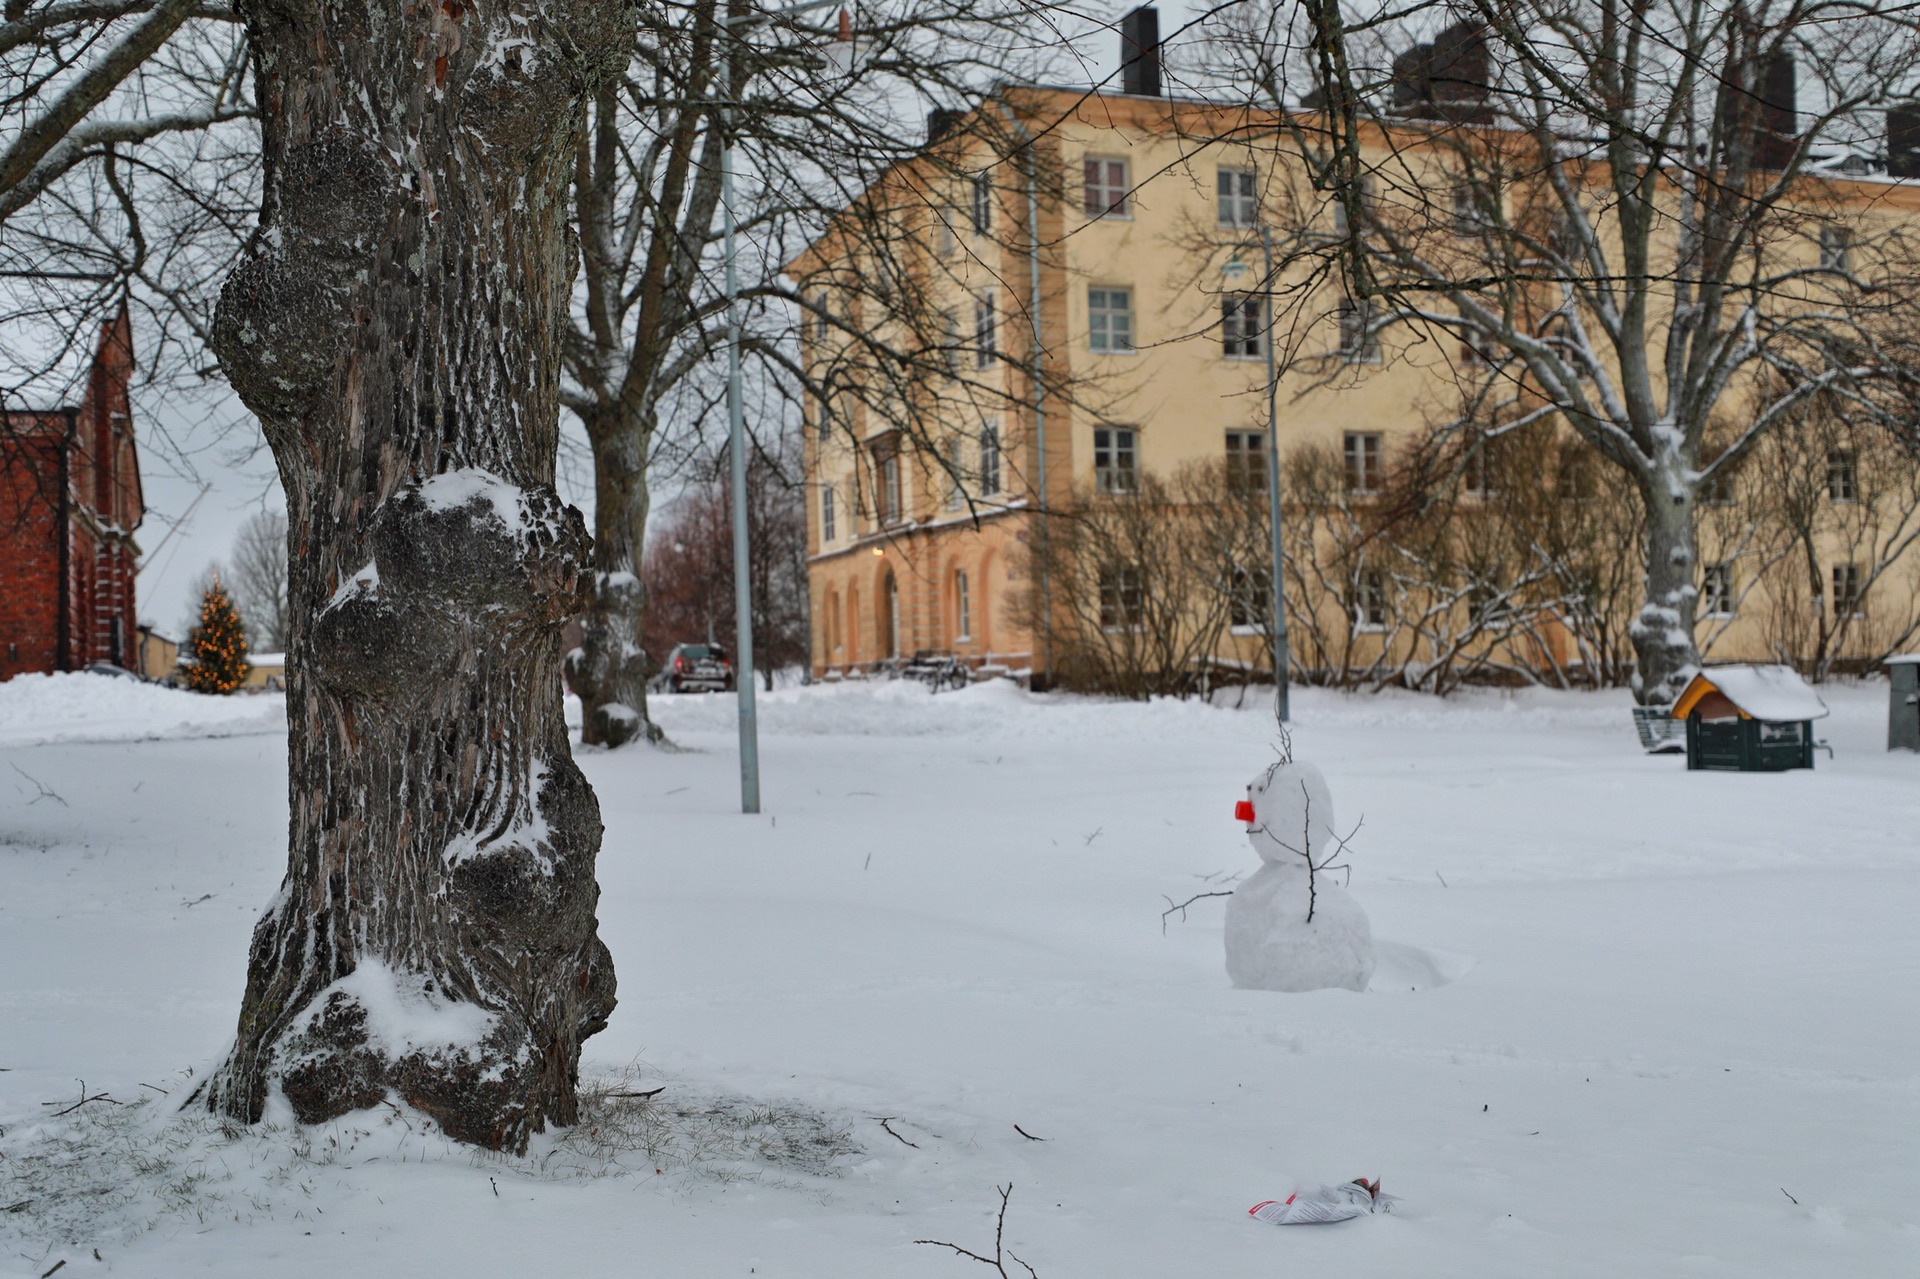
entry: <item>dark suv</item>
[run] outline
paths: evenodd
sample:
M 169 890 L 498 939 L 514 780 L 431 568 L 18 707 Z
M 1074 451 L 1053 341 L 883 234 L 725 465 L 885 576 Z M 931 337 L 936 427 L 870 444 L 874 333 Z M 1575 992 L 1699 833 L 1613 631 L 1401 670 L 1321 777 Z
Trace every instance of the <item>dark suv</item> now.
M 660 684 L 665 691 L 676 693 L 695 691 L 731 691 L 735 685 L 734 672 L 726 650 L 717 644 L 683 643 L 675 646 L 668 655 L 661 671 Z

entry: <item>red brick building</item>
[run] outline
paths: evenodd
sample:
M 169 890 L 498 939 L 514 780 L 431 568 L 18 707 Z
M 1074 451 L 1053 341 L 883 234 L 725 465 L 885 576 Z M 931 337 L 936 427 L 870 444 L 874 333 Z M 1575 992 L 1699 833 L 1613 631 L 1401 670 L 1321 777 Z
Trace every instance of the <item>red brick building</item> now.
M 125 308 L 103 326 L 79 406 L 17 410 L 0 413 L 0 680 L 22 672 L 74 670 L 100 660 L 131 668 L 137 665 L 135 582 L 139 552 L 133 536 L 145 513 L 130 411 L 129 384 L 133 368 L 130 325 Z

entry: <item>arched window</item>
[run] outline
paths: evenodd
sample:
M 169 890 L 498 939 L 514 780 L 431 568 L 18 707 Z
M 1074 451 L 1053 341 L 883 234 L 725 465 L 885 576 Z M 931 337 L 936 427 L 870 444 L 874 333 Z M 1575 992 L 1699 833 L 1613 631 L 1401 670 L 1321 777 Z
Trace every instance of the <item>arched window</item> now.
M 956 569 L 954 575 L 955 642 L 970 642 L 972 635 L 972 605 L 968 572 L 964 569 Z

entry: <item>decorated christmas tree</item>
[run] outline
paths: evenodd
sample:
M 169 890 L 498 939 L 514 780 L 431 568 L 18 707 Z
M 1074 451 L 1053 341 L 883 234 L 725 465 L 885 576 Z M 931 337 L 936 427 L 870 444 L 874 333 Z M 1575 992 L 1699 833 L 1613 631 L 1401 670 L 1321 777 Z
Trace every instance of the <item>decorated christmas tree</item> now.
M 230 693 L 244 682 L 250 670 L 247 642 L 242 618 L 216 576 L 203 595 L 198 623 L 190 630 L 186 645 L 192 664 L 182 663 L 183 674 L 190 689 L 206 693 Z

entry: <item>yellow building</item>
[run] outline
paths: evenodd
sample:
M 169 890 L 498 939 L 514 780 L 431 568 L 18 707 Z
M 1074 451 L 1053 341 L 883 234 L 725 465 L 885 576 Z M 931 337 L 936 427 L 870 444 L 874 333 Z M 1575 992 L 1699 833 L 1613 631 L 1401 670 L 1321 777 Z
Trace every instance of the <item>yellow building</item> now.
M 1264 488 L 1269 340 L 1283 345 L 1277 431 L 1286 458 L 1323 457 L 1357 500 L 1384 488 L 1391 460 L 1424 433 L 1475 354 L 1426 334 L 1372 333 L 1328 285 L 1300 312 L 1312 322 L 1274 333 L 1260 298 L 1237 290 L 1261 279 L 1259 222 L 1276 207 L 1338 231 L 1338 212 L 1276 155 L 1231 141 L 1250 109 L 1136 94 L 1013 86 L 983 108 L 1030 159 L 1000 162 L 975 131 L 933 139 L 924 158 L 900 166 L 867 194 L 865 230 L 839 226 L 788 268 L 809 301 L 803 356 L 816 373 L 843 364 L 855 380 L 861 334 L 905 325 L 894 302 L 904 290 L 932 303 L 953 377 L 931 374 L 894 395 L 896 404 L 926 388 L 935 405 L 893 412 L 870 385 L 810 417 L 807 458 L 813 673 L 825 677 L 930 650 L 954 653 L 973 665 L 1045 674 L 1056 669 L 1047 634 L 1060 624 L 1061 601 L 1036 606 L 1038 583 L 1021 580 L 1043 528 L 1106 496 L 1135 492 L 1143 477 L 1206 462 Z M 1319 599 L 1287 599 L 1296 635 L 1323 635 L 1310 662 L 1360 667 L 1432 656 L 1445 639 L 1389 620 L 1380 571 L 1353 567 Z M 1763 571 L 1736 529 L 1716 527 L 1708 510 L 1701 532 L 1704 567 L 1699 642 L 1710 659 L 1778 659 L 1781 626 L 1763 621 L 1767 591 L 1737 576 Z M 1494 641 L 1520 664 L 1561 668 L 1602 659 L 1562 614 L 1544 607 L 1535 621 Z M 1912 567 L 1884 575 L 1871 596 L 1830 546 L 1817 569 L 1854 608 L 1882 594 L 1898 599 L 1896 632 L 1918 623 Z M 860 244 L 888 226 L 909 245 L 910 281 L 888 280 Z M 1259 667 L 1266 642 L 1252 626 L 1223 626 L 1215 651 L 1229 665 Z M 1920 202 L 1913 186 L 1881 182 L 1860 189 L 1882 215 L 1907 218 Z M 1831 451 L 1833 501 L 1848 500 L 1853 459 Z M 1134 605 L 1120 581 L 1099 614 L 1124 625 Z M 1782 581 L 1806 577 L 1790 564 Z

